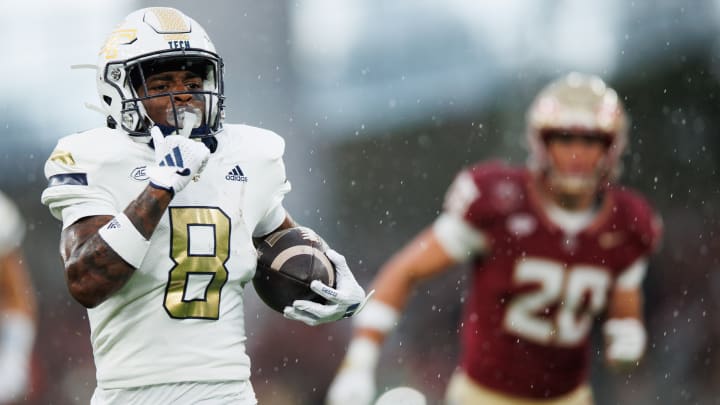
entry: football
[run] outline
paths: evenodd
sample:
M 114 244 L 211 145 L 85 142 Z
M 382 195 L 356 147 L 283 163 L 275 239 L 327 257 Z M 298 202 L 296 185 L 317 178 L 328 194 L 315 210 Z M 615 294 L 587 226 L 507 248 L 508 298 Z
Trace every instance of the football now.
M 325 304 L 325 299 L 318 295 L 310 289 L 310 283 L 314 280 L 319 280 L 330 286 L 335 287 L 335 269 L 332 263 L 324 253 L 324 243 L 313 231 L 302 227 L 296 227 L 275 232 L 262 241 L 257 248 L 258 257 L 256 273 L 253 279 L 253 285 L 258 296 L 271 308 L 281 313 L 286 306 L 292 305 L 294 300 L 309 300 Z

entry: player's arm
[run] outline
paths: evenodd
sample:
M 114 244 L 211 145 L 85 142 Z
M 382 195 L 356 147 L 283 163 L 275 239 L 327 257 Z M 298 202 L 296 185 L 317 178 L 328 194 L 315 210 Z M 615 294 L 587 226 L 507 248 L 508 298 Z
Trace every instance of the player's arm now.
M 468 219 L 469 213 L 475 211 L 472 216 L 480 218 L 493 217 L 493 211 L 483 211 L 482 206 L 478 199 L 482 194 L 476 181 L 470 171 L 461 171 L 449 188 L 445 196 L 443 213 L 437 218 L 432 225 L 421 232 L 388 261 L 380 270 L 373 283 L 376 293 L 375 299 L 370 301 L 365 312 L 356 319 L 356 336 L 368 339 L 374 344 L 380 344 L 386 334 L 396 322 L 399 312 L 404 306 L 415 284 L 422 280 L 436 275 L 450 268 L 453 264 L 465 261 L 475 256 L 488 252 L 489 245 L 485 234 L 477 223 L 471 223 Z
M 384 335 L 392 329 L 415 284 L 422 280 L 436 275 L 450 268 L 453 264 L 466 261 L 471 258 L 486 253 L 489 249 L 488 239 L 478 223 L 473 223 L 467 219 L 471 216 L 478 218 L 491 218 L 494 214 L 492 210 L 485 210 L 478 198 L 482 194 L 476 181 L 468 171 L 463 171 L 457 176 L 445 195 L 444 210 L 431 226 L 425 229 L 382 266 L 373 284 L 376 291 L 375 299 L 369 302 L 365 311 L 355 320 L 356 336 L 361 342 L 364 338 L 371 344 L 378 345 L 383 341 Z
M 381 267 L 372 285 L 376 292 L 375 297 L 369 301 L 365 308 L 355 319 L 355 333 L 339 370 L 329 389 L 326 401 L 328 405 L 369 405 L 375 395 L 375 369 L 379 360 L 380 346 L 384 338 L 394 327 L 398 320 L 399 315 L 415 285 L 422 280 L 440 274 L 455 264 L 485 253 L 489 250 L 489 244 L 478 223 L 471 223 L 467 220 L 469 212 L 474 212 L 475 217 L 483 218 L 493 216 L 492 211 L 483 212 L 477 198 L 482 194 L 470 171 L 463 171 L 457 176 L 445 195 L 444 211 L 431 226 L 421 232 Z
M 33 321 L 35 320 L 36 312 L 36 302 L 28 271 L 26 267 L 24 258 L 19 248 L 16 248 L 0 258 L 0 309 L 4 312 L 11 312 L 19 314 Z
M 641 284 L 646 272 L 647 264 L 647 258 L 640 258 L 621 274 L 617 280 L 610 294 L 608 306 L 608 319 L 603 327 L 606 343 L 606 358 L 610 366 L 614 368 L 623 368 L 627 366 L 636 364 L 643 356 L 646 345 L 647 337 L 643 320 L 643 296 Z
M 392 257 L 380 270 L 372 285 L 376 292 L 363 311 L 355 319 L 355 333 L 339 371 L 328 392 L 327 405 L 367 405 L 372 401 L 375 391 L 375 369 L 379 360 L 380 348 L 383 339 L 395 327 L 400 314 L 416 284 L 423 280 L 437 275 L 450 269 L 454 265 L 486 250 L 486 243 L 483 234 L 474 229 L 461 218 L 451 213 L 445 213 L 438 218 L 433 225 L 424 230 Z
M 608 311 L 609 318 L 614 319 L 619 319 L 628 318 L 642 320 L 643 296 L 642 290 L 638 288 L 615 288 L 611 293 Z
M 274 230 L 266 235 L 258 237 L 253 237 L 253 242 L 256 247 L 266 238 L 271 234 L 282 230 L 291 228 L 299 226 L 290 215 L 290 214 L 286 212 L 285 216 L 281 224 Z
M 148 185 L 138 198 L 130 203 L 122 214 L 115 217 L 102 215 L 82 218 L 65 229 L 61 235 L 61 255 L 65 264 L 66 283 L 71 294 L 82 305 L 89 308 L 95 307 L 124 286 L 144 257 L 147 243 L 173 197 L 170 191 Z M 101 235 L 101 229 L 115 234 Z
M 609 365 L 614 368 L 624 369 L 638 364 L 645 352 L 647 341 L 647 335 L 643 319 L 643 301 L 642 284 L 647 271 L 649 256 L 657 250 L 662 236 L 662 220 L 644 199 L 635 196 L 627 202 L 634 229 L 634 244 L 632 239 L 628 241 L 629 247 L 637 249 L 637 257 L 615 280 L 609 299 L 608 308 L 608 319 L 603 327 L 606 343 L 606 359 Z
M 419 234 L 382 266 L 371 287 L 375 292 L 374 298 L 366 309 L 367 313 L 357 320 L 355 336 L 364 336 L 380 344 L 392 325 L 377 325 L 373 323 L 383 318 L 392 319 L 394 324 L 398 314 L 404 306 L 415 285 L 421 281 L 439 274 L 450 268 L 457 261 L 443 248 L 431 226 Z
M 65 229 L 61 236 L 61 255 L 65 264 L 66 283 L 73 297 L 84 306 L 90 308 L 97 306 L 125 285 L 134 272 L 141 264 L 150 246 L 149 240 L 173 197 L 185 187 L 193 177 L 201 173 L 210 155 L 208 148 L 203 144 L 179 135 L 164 136 L 156 126 L 151 131 L 157 165 L 148 168 L 149 185 L 123 211 L 114 216 L 102 215 L 90 216 L 79 219 Z
M 0 375 L 4 376 L 0 382 L 0 403 L 17 399 L 24 391 L 28 380 L 30 359 L 35 335 L 36 301 L 21 249 L 17 248 L 0 257 Z

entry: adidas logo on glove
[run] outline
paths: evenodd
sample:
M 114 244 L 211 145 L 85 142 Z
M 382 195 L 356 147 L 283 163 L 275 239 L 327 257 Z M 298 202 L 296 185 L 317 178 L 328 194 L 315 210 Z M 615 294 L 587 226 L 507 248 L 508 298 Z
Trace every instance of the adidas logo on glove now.
M 107 225 L 106 228 L 109 229 L 117 229 L 121 228 L 121 224 L 120 223 L 117 219 L 113 218 Z
M 249 180 L 248 179 L 244 174 L 242 170 L 239 165 L 236 165 L 225 177 L 226 180 L 235 181 L 247 182 Z

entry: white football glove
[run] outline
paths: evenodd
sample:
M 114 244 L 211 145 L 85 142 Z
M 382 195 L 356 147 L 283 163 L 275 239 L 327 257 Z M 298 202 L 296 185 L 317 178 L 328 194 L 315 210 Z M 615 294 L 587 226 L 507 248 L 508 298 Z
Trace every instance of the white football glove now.
M 335 266 L 337 279 L 337 288 L 333 288 L 318 280 L 313 280 L 309 287 L 313 291 L 330 302 L 322 304 L 307 300 L 295 300 L 292 306 L 284 307 L 284 317 L 300 321 L 312 326 L 334 321 L 354 315 L 360 311 L 369 297 L 365 295 L 363 288 L 358 284 L 348 266 L 344 257 L 332 249 L 328 249 L 325 253 Z
M 368 338 L 359 337 L 352 340 L 342 365 L 329 388 L 326 399 L 326 405 L 371 405 L 376 393 L 375 376 L 375 369 L 379 356 L 379 345 Z
M 0 403 L 19 401 L 25 392 L 29 379 L 29 368 L 28 359 L 23 356 L 9 353 L 0 360 L 0 375 L 2 375 L 2 379 L 0 379 Z
M 189 139 L 189 137 L 181 135 L 172 135 L 164 136 L 158 127 L 153 127 L 150 132 L 154 143 L 156 166 L 149 167 L 147 171 L 150 181 L 154 186 L 168 190 L 175 194 L 181 191 L 193 177 L 198 176 L 203 170 L 210 156 L 210 150 L 201 142 Z M 191 116 L 195 115 L 186 113 L 186 120 Z
M 35 327 L 33 323 L 27 316 L 9 312 L 1 312 L 0 317 L 0 377 L 0 404 L 22 400 L 29 382 L 30 372 L 30 365 L 35 335 Z
M 604 326 L 604 332 L 607 343 L 607 357 L 610 362 L 623 364 L 634 363 L 640 360 L 644 353 L 646 345 L 647 337 L 645 329 L 643 325 L 639 320 L 632 318 L 627 318 L 623 319 L 611 319 L 606 322 Z

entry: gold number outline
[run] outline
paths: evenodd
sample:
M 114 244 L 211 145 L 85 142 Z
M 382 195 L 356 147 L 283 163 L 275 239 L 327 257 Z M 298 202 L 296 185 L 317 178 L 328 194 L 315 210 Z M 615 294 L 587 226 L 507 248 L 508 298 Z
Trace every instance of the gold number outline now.
M 174 319 L 202 319 L 215 320 L 219 319 L 219 311 L 222 289 L 226 283 L 229 275 L 226 265 L 230 255 L 231 225 L 230 217 L 219 207 L 203 206 L 177 206 L 169 208 L 168 214 L 170 226 L 169 256 L 175 265 L 168 271 L 168 280 L 165 291 L 163 306 L 167 314 Z M 214 237 L 214 254 L 190 254 L 190 234 L 189 229 L 191 225 L 212 226 Z M 204 299 L 184 300 L 190 274 L 204 274 L 212 277 L 205 290 Z

